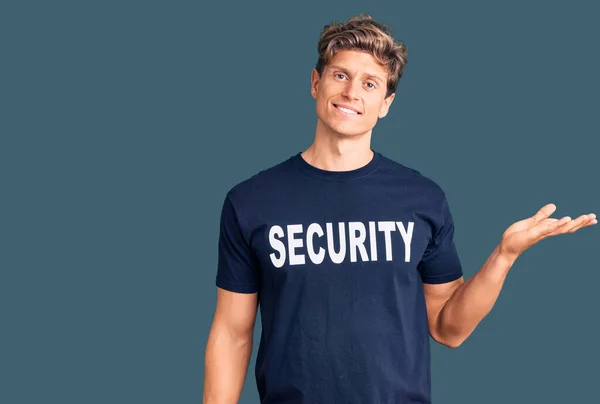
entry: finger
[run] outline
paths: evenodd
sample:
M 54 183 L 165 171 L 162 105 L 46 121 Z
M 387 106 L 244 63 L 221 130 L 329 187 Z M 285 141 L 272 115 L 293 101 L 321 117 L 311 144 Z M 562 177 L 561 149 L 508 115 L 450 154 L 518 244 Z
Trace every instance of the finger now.
M 536 223 L 542 222 L 542 221 L 550 216 L 556 209 L 556 205 L 550 203 L 541 208 L 536 214 L 531 217 L 532 221 Z
M 538 231 L 542 233 L 546 232 L 553 228 L 557 228 L 558 227 L 557 226 L 551 226 L 554 224 L 556 225 L 559 220 L 562 220 L 562 223 L 558 226 L 559 227 L 565 223 L 566 217 L 559 219 L 550 217 L 550 218 L 543 219 L 541 222 L 532 225 L 531 228 L 532 231 Z
M 592 225 L 597 223 L 596 216 L 596 215 L 592 213 L 593 214 L 583 215 L 578 219 L 583 219 L 582 221 L 575 226 L 568 230 L 571 234 L 583 227 L 591 226 Z
M 558 220 L 539 225 L 531 229 L 533 233 L 536 240 L 540 240 L 549 236 L 554 235 L 562 234 L 564 231 L 563 227 L 572 221 L 572 220 L 568 215 Z
M 558 234 L 572 233 L 586 223 L 587 223 L 588 219 L 587 215 L 583 215 L 578 218 L 573 220 L 572 220 L 566 224 L 560 227 L 559 230 Z
M 543 223 L 546 224 L 551 224 L 557 222 L 558 222 L 559 219 L 553 218 L 547 218 L 549 219 L 545 219 Z M 552 235 L 551 233 L 550 235 Z
M 574 220 L 569 221 L 560 226 L 556 229 L 550 232 L 547 236 L 554 236 L 559 234 L 572 233 L 585 226 L 589 226 L 589 225 L 597 223 L 595 214 L 590 214 L 588 215 L 583 215 L 578 218 Z

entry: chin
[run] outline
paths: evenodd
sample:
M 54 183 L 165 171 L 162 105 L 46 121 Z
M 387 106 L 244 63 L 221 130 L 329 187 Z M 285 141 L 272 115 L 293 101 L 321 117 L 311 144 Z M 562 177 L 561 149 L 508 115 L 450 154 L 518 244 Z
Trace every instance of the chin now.
M 319 117 L 319 121 L 324 128 L 326 128 L 327 132 L 334 134 L 340 137 L 353 137 L 365 135 L 371 129 L 358 126 L 356 123 L 346 122 L 340 120 L 335 118 L 327 117 L 324 120 Z
M 364 135 L 370 131 L 365 128 L 356 127 L 356 125 L 353 126 L 349 125 L 341 125 L 337 124 L 339 125 L 334 125 L 328 126 L 331 131 L 345 137 L 353 137 L 360 136 Z

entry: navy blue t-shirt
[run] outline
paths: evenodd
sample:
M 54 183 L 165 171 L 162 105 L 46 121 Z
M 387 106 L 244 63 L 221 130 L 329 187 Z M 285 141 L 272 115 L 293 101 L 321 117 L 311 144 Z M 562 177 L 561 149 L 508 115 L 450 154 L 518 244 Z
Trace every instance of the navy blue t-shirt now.
M 230 291 L 244 293 L 258 292 L 262 331 L 255 369 L 258 391 L 262 404 L 351 404 L 431 403 L 429 334 L 423 283 L 444 283 L 462 277 L 462 267 L 453 241 L 454 227 L 446 195 L 438 185 L 415 170 L 375 152 L 369 164 L 350 171 L 328 171 L 312 166 L 298 153 L 236 185 L 227 192 L 222 209 L 216 286 Z

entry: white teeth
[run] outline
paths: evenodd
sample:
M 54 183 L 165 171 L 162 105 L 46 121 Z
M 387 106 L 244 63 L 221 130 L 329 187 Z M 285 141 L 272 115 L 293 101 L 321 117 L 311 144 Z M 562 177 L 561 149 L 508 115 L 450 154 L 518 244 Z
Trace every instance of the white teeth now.
M 357 114 L 357 112 L 350 109 L 345 108 L 340 106 L 337 106 L 337 108 L 346 113 L 353 114 Z

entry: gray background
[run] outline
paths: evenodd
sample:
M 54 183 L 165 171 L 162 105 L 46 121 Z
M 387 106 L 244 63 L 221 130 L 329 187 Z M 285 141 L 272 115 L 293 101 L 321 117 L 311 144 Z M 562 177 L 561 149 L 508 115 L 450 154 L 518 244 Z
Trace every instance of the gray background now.
M 0 403 L 200 403 L 202 394 L 204 350 L 215 306 L 218 223 L 222 200 L 231 186 L 311 145 L 317 120 L 309 88 L 319 34 L 324 25 L 365 11 L 388 25 L 408 47 L 409 62 L 388 117 L 376 124 L 372 148 L 433 178 L 447 193 L 456 224 L 456 242 L 467 278 L 481 266 L 509 224 L 532 215 L 547 202 L 558 205 L 554 217 L 600 212 L 598 144 L 598 6 L 584 1 L 439 1 L 303 2 L 294 4 L 251 2 L 202 4 L 198 1 L 72 2 L 3 2 L 0 11 L 1 70 L 0 169 L 1 180 L 0 253 Z M 452 350 L 432 342 L 433 399 L 436 404 L 553 403 L 591 402 L 597 395 L 597 366 L 600 356 L 597 340 L 598 228 L 593 227 L 537 243 L 516 261 L 495 307 L 461 348 Z M 258 402 L 254 379 L 255 348 L 241 403 Z

